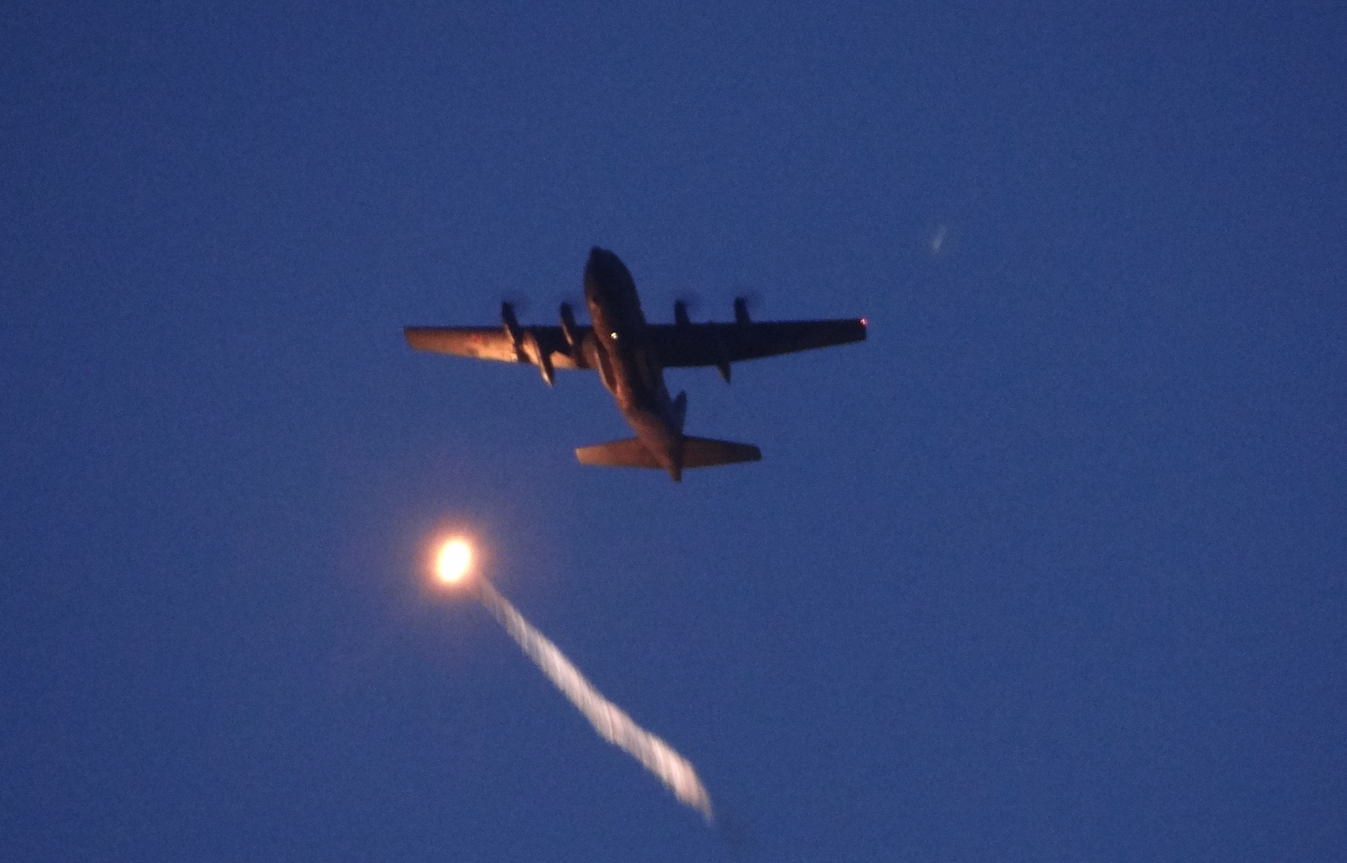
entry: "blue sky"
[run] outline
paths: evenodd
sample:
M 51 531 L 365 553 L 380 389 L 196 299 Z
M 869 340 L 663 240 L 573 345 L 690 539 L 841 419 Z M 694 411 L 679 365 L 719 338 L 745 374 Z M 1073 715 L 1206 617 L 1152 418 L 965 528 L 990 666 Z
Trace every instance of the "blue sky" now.
M 1043 4 L 610 4 L 10 5 L 0 30 L 0 856 L 19 860 L 744 859 L 1328 861 L 1346 849 L 1347 465 L 1344 461 L 1347 19 L 1316 4 Z M 413 354 L 400 339 L 403 324 L 493 324 L 502 298 L 525 300 L 524 321 L 552 324 L 596 243 L 623 256 L 655 321 L 670 320 L 675 297 L 694 297 L 693 319 L 729 319 L 734 295 L 753 294 L 757 318 L 868 316 L 866 344 L 736 366 L 732 387 L 707 370 L 668 373 L 689 395 L 688 432 L 759 444 L 765 460 L 686 476 L 581 468 L 572 448 L 627 434 L 597 379 L 563 371 L 549 392 L 535 370 Z M 696 763 L 726 827 L 712 832 L 620 752 L 600 741 L 479 607 L 430 595 L 421 569 L 429 537 L 451 523 L 481 537 L 496 585 L 612 699 Z

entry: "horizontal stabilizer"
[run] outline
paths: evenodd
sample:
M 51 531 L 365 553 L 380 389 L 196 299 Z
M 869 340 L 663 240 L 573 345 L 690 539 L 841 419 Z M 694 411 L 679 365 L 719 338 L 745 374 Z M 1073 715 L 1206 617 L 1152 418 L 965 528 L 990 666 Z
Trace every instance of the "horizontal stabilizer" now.
M 636 437 L 612 442 L 577 448 L 575 452 L 579 462 L 587 465 L 663 469 L 649 449 Z
M 683 453 L 683 468 L 690 468 L 756 461 L 762 459 L 758 446 L 689 436 L 685 438 Z
M 683 439 L 682 469 L 755 461 L 761 460 L 760 449 L 752 445 L 689 436 Z M 576 448 L 576 455 L 579 462 L 585 465 L 665 469 L 638 437 L 608 443 Z

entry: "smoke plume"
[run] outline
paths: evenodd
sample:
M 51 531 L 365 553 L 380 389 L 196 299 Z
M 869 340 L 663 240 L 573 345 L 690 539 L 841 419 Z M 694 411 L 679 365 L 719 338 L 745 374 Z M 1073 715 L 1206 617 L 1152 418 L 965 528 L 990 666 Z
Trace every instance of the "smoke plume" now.
M 698 811 L 710 822 L 713 818 L 711 802 L 692 765 L 664 741 L 639 726 L 621 709 L 606 699 L 561 652 L 558 648 L 537 630 L 488 582 L 483 579 L 480 586 L 481 600 L 522 649 L 554 684 L 590 722 L 601 737 L 624 750 L 661 781 L 681 802 Z

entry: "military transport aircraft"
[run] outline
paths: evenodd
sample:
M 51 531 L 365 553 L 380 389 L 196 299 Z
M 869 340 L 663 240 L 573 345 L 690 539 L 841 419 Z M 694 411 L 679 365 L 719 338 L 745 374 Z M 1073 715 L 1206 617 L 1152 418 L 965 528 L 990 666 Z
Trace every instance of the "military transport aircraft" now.
M 569 303 L 560 305 L 561 326 L 520 326 L 511 303 L 502 303 L 499 327 L 404 327 L 405 340 L 415 349 L 477 358 L 536 365 L 550 387 L 557 369 L 595 369 L 637 437 L 576 449 L 577 458 L 583 464 L 663 469 L 677 482 L 684 469 L 761 460 L 757 446 L 683 435 L 686 392 L 671 400 L 663 379 L 663 368 L 715 366 L 728 384 L 732 362 L 865 340 L 866 319 L 765 322 L 751 322 L 744 298 L 734 300 L 735 323 L 691 323 L 685 302 L 674 303 L 674 324 L 646 323 L 634 282 L 623 262 L 612 251 L 592 248 L 584 274 L 585 296 L 593 326 L 578 325 Z

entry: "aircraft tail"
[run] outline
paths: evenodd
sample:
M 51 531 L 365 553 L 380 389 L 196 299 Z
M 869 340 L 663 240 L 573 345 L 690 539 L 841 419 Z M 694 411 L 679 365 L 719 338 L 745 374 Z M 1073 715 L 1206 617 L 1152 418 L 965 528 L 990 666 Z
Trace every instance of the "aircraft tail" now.
M 704 467 L 761 460 L 760 450 L 753 445 L 689 436 L 683 439 L 681 468 Z M 576 456 L 580 463 L 587 465 L 665 469 L 639 438 L 631 438 L 576 449 Z

